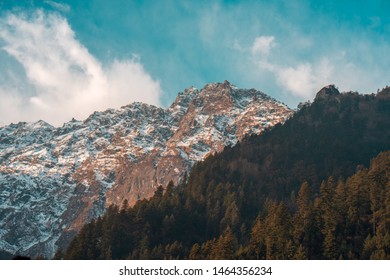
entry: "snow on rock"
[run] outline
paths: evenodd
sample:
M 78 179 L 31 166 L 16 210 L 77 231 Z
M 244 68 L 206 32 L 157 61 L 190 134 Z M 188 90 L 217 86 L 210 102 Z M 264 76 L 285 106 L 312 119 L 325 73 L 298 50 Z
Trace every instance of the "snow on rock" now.
M 0 128 L 0 249 L 13 253 L 33 255 L 43 254 L 50 258 L 59 246 L 66 246 L 77 231 L 88 221 L 101 215 L 107 206 L 112 203 L 120 205 L 125 198 L 133 205 L 139 199 L 151 197 L 158 185 L 166 186 L 171 181 L 178 184 L 184 174 L 189 171 L 194 163 L 235 144 L 247 134 L 259 134 L 265 129 L 285 120 L 293 113 L 288 107 L 256 90 L 240 89 L 226 81 L 222 83 L 210 83 L 200 90 L 193 87 L 187 89 L 180 93 L 170 107 L 165 110 L 157 107 L 140 103 L 135 103 L 116 109 L 109 109 L 103 112 L 95 112 L 83 121 L 73 119 L 58 129 L 44 122 L 10 124 Z

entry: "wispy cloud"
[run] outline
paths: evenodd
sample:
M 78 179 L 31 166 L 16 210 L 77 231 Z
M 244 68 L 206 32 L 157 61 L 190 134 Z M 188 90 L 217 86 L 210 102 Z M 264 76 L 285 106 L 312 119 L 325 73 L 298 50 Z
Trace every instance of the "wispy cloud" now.
M 77 39 L 67 20 L 55 13 L 46 13 L 40 10 L 29 16 L 22 14 L 9 14 L 0 20 L 0 38 L 4 43 L 2 49 L 19 63 L 25 73 L 13 73 L 14 75 L 25 76 L 27 80 L 27 89 L 22 90 L 11 83 L 0 83 L 0 118 L 4 124 L 21 120 L 33 121 L 42 119 L 56 125 L 60 125 L 73 117 L 83 119 L 96 110 L 103 110 L 110 107 L 118 107 L 134 101 L 140 101 L 152 104 L 158 105 L 161 92 L 160 84 L 149 75 L 136 57 L 125 60 L 116 60 L 108 65 L 104 65 L 89 52 Z
M 70 12 L 71 8 L 68 4 L 58 2 L 47 0 L 43 2 L 54 8 L 60 11 L 65 12 L 65 13 Z
M 260 36 L 256 38 L 255 39 L 251 49 L 253 55 L 259 54 L 264 55 L 268 55 L 271 49 L 272 48 L 273 48 L 275 43 L 275 39 L 274 36 Z

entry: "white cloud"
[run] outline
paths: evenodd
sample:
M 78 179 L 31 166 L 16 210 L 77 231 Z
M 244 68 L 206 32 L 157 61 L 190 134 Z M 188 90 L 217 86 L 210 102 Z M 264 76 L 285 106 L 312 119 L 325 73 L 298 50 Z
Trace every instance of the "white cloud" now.
M 31 16 L 20 14 L 10 14 L 0 20 L 0 38 L 4 43 L 3 50 L 11 56 L 23 66 L 30 92 L 23 92 L 14 86 L 6 84 L 0 84 L 1 109 L 8 108 L 0 111 L 0 118 L 5 123 L 23 120 L 32 121 L 42 119 L 56 125 L 60 125 L 74 117 L 82 120 L 95 110 L 102 110 L 112 107 L 118 107 L 137 100 L 158 106 L 161 89 L 158 81 L 153 80 L 151 76 L 147 73 L 138 59 L 134 58 L 122 61 L 116 60 L 109 65 L 104 65 L 98 60 L 76 39 L 73 31 L 65 19 L 56 14 L 37 11 Z
M 286 67 L 274 66 L 273 71 L 276 76 L 277 82 L 286 89 L 296 96 L 304 98 L 310 98 L 321 88 L 325 85 L 333 83 L 331 77 L 334 73 L 333 68 L 327 59 L 325 58 L 314 65 L 310 63 L 302 63 L 295 67 Z
M 251 56 L 261 72 L 267 72 L 273 74 L 276 83 L 287 93 L 296 97 L 302 100 L 312 99 L 319 90 L 324 86 L 331 84 L 335 84 L 342 91 L 358 90 L 363 93 L 369 93 L 378 87 L 383 83 L 383 73 L 377 69 L 369 66 L 361 67 L 351 61 L 348 57 L 348 52 L 341 50 L 332 50 L 322 56 L 313 58 L 306 61 L 299 61 L 293 65 L 295 60 L 286 59 L 286 56 L 281 55 L 280 48 L 276 54 L 272 53 L 273 48 L 277 45 L 273 36 L 261 36 L 256 38 L 251 47 Z
M 314 66 L 310 63 L 301 63 L 294 67 L 272 62 L 275 60 L 270 55 L 271 50 L 276 46 L 275 37 L 273 36 L 258 36 L 254 41 L 251 47 L 251 53 L 257 64 L 261 70 L 265 70 L 271 72 L 275 77 L 277 83 L 290 93 L 301 98 L 310 98 L 315 90 L 322 85 L 329 75 L 330 68 L 328 62 L 325 58 L 316 66 Z
M 275 43 L 275 39 L 274 36 L 260 36 L 256 38 L 255 38 L 254 42 L 251 48 L 251 51 L 253 55 L 259 54 L 264 55 L 268 55 L 272 47 L 274 47 Z

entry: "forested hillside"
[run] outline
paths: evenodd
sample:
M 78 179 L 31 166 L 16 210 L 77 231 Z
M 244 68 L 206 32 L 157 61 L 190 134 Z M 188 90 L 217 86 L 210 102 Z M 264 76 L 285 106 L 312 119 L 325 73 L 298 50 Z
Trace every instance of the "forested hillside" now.
M 195 166 L 186 183 L 178 186 L 169 185 L 165 192 L 159 187 L 153 199 L 140 201 L 131 209 L 124 204 L 120 209 L 114 206 L 110 207 L 104 216 L 86 225 L 64 253 L 58 251 L 55 258 L 76 259 L 162 259 L 166 258 L 215 259 L 342 259 L 389 258 L 390 240 L 390 184 L 390 152 L 379 154 L 390 149 L 390 89 L 386 88 L 376 95 L 360 95 L 356 93 L 339 93 L 333 86 L 321 89 L 313 103 L 305 106 L 283 125 L 278 125 L 261 135 L 248 137 L 234 147 L 225 149 L 222 153 L 210 157 Z

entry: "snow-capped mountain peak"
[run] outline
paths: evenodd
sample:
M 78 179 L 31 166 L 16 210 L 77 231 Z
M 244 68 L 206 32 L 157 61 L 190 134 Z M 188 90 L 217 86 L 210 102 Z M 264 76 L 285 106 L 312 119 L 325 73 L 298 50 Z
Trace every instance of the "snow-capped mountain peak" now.
M 201 90 L 191 87 L 180 93 L 170 107 L 165 109 L 141 103 L 133 103 L 119 108 L 93 113 L 85 120 L 72 120 L 58 129 L 44 122 L 10 124 L 0 128 L 0 249 L 15 253 L 32 254 L 43 253 L 51 257 L 57 247 L 67 243 L 73 235 L 85 222 L 102 214 L 106 207 L 112 203 L 120 205 L 125 198 L 133 205 L 138 199 L 151 197 L 159 185 L 166 186 L 170 180 L 178 184 L 184 173 L 189 172 L 194 163 L 216 152 L 222 151 L 224 147 L 234 145 L 247 134 L 259 134 L 265 129 L 285 120 L 294 112 L 283 104 L 254 89 L 240 89 L 226 81 L 222 83 L 211 83 L 204 86 Z

